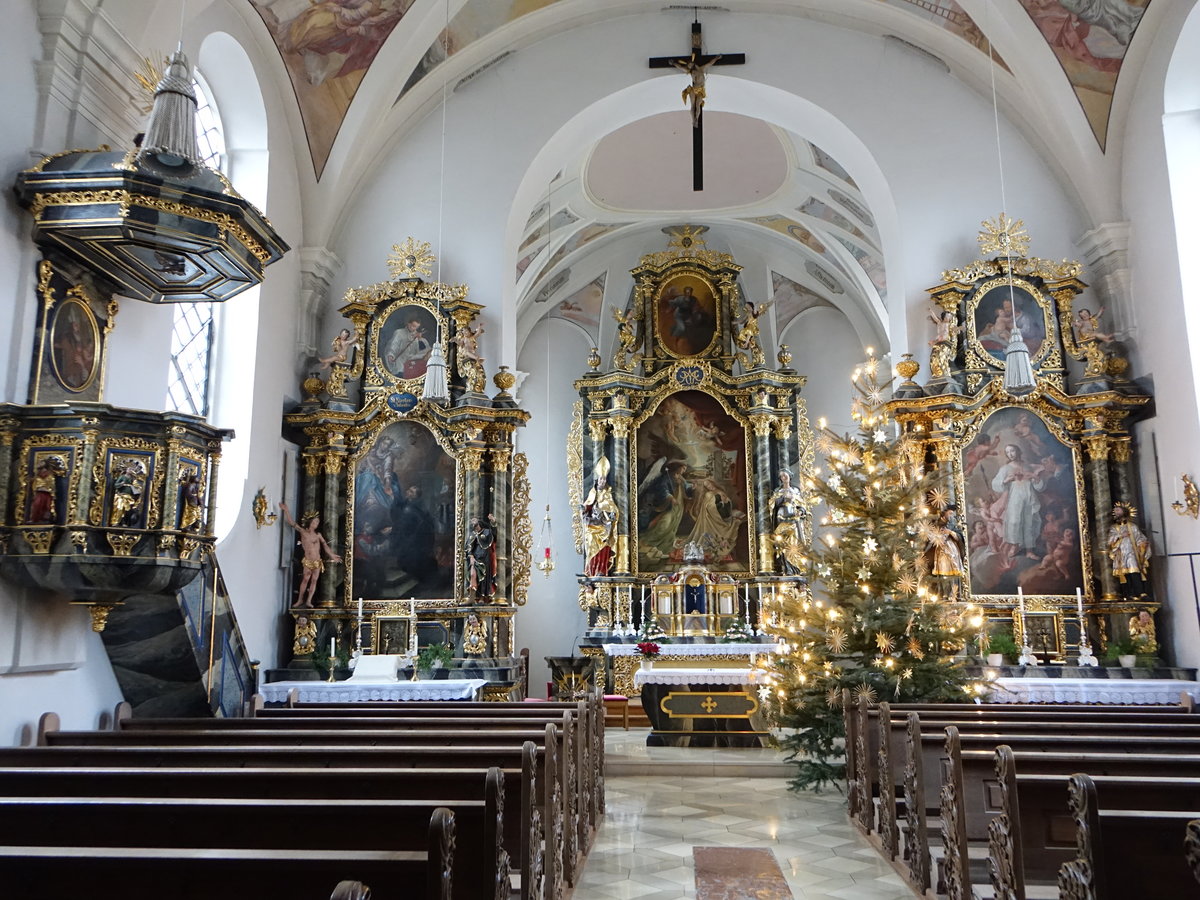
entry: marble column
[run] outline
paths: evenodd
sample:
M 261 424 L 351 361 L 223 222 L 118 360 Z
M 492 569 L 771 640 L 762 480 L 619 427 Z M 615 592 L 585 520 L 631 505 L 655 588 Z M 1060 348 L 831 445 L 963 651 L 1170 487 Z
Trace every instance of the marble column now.
M 773 489 L 774 474 L 771 463 L 770 434 L 773 418 L 768 412 L 752 412 L 750 416 L 754 434 L 753 439 L 754 469 L 756 476 L 753 481 L 755 508 L 755 533 L 758 539 L 757 565 L 753 566 L 752 574 L 767 573 L 774 570 L 774 556 L 771 545 L 771 520 L 770 499 Z
M 630 428 L 629 420 L 625 418 L 615 418 L 610 423 L 612 434 L 610 462 L 611 466 L 610 473 L 614 490 L 614 498 L 619 508 L 616 555 L 614 574 L 625 575 L 631 571 L 631 565 L 629 547 L 629 536 L 632 531 L 630 520 L 631 510 L 630 496 L 637 489 L 630 471 L 628 447 Z
M 1088 453 L 1087 472 L 1091 487 L 1093 516 L 1091 524 L 1093 565 L 1103 599 L 1114 599 L 1121 596 L 1108 558 L 1105 552 L 1108 526 L 1111 514 L 1112 502 L 1109 474 L 1109 456 L 1110 448 L 1107 436 L 1087 437 L 1084 441 Z
M 504 598 L 506 602 L 512 602 L 511 559 L 515 549 L 512 545 L 511 532 L 509 463 L 511 456 L 511 450 L 506 447 L 491 449 L 491 511 L 495 517 L 495 538 L 497 550 L 496 598 Z

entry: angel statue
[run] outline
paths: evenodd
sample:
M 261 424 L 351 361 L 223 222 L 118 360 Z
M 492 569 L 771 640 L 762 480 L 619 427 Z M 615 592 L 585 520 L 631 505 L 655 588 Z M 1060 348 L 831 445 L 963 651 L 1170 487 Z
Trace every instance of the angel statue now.
M 614 500 L 612 490 L 607 481 L 611 462 L 603 455 L 595 464 L 593 485 L 581 509 L 581 516 L 586 536 L 586 556 L 584 574 L 588 577 L 605 576 L 609 574 L 615 561 L 617 523 L 619 519 L 619 510 Z
M 636 331 L 634 311 L 624 312 L 615 306 L 612 311 L 617 325 L 620 344 L 613 363 L 620 371 L 631 371 L 632 365 L 636 360 L 636 353 L 640 341 Z
M 331 364 L 346 365 L 350 352 L 357 342 L 349 329 L 344 328 L 332 339 L 331 346 L 332 354 L 327 357 L 322 357 L 318 361 L 322 370 L 329 368 Z
M 734 340 L 736 345 L 746 353 L 739 352 L 738 357 L 745 369 L 762 367 L 765 363 L 765 357 L 759 342 L 759 332 L 758 319 L 774 301 L 757 306 L 751 301 L 745 300 L 746 309 L 745 318 L 735 326 Z
M 456 331 L 453 340 L 457 348 L 457 366 L 459 374 L 466 382 L 468 391 L 481 392 L 484 388 L 484 378 L 483 359 L 479 354 L 478 340 L 484 330 L 482 321 L 473 328 L 469 325 L 462 325 Z
M 931 348 L 930 359 L 930 372 L 936 377 L 942 377 L 948 374 L 957 349 L 957 337 L 959 328 L 955 314 L 952 310 L 939 309 L 936 315 L 932 314 L 928 317 L 937 328 L 934 338 L 928 343 Z

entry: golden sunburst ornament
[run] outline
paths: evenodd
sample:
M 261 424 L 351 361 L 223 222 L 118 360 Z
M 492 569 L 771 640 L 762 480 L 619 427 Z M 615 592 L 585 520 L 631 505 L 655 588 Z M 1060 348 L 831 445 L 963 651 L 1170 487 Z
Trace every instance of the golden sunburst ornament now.
M 949 504 L 949 492 L 945 487 L 939 486 L 931 489 L 929 493 L 929 500 L 931 505 L 940 510 L 944 510 Z
M 153 106 L 156 89 L 169 62 L 168 57 L 164 54 L 159 54 L 155 56 L 146 56 L 139 59 L 138 64 L 131 74 L 140 95 L 140 102 L 137 107 L 143 115 L 149 113 Z
M 877 695 L 873 687 L 867 684 L 859 684 L 854 690 L 855 700 L 866 700 L 868 704 L 873 705 L 877 702 Z
M 912 594 L 916 592 L 919 586 L 917 578 L 914 575 L 906 573 L 899 578 L 896 583 L 897 589 L 908 594 Z
M 840 690 L 834 687 L 827 690 L 825 697 L 826 704 L 831 709 L 836 709 L 840 707 L 841 701 Z
M 881 632 L 876 634 L 876 643 L 880 652 L 885 653 L 891 653 L 894 648 L 894 641 L 891 635 Z
M 907 652 L 915 658 L 919 660 L 923 660 L 925 655 L 921 642 L 914 637 L 909 639 L 906 646 Z
M 429 242 L 417 241 L 410 236 L 401 244 L 393 244 L 387 263 L 393 278 L 400 279 L 410 279 L 418 277 L 428 277 L 432 272 L 432 267 L 436 259 Z
M 825 642 L 831 651 L 838 653 L 842 652 L 845 648 L 847 643 L 847 634 L 840 626 L 835 626 L 828 629 Z
M 983 230 L 979 232 L 978 239 L 981 251 L 985 253 L 995 252 L 1008 257 L 1025 258 L 1028 253 L 1030 241 L 1028 234 L 1025 230 L 1023 220 L 1013 220 L 1008 218 L 1006 213 L 1001 212 L 996 220 L 986 220 L 981 223 Z
M 671 237 L 668 245 L 669 249 L 688 251 L 693 251 L 697 249 L 706 247 L 706 243 L 700 236 L 708 230 L 708 226 L 700 226 L 684 225 L 670 231 Z

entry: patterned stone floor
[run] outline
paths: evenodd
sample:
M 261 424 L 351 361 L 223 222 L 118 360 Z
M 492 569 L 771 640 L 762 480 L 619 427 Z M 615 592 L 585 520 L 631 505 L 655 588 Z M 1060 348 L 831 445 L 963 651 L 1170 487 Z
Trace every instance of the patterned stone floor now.
M 796 900 L 908 900 L 915 895 L 848 822 L 842 794 L 798 795 L 788 792 L 778 756 L 769 751 L 712 750 L 644 747 L 645 730 L 609 731 L 605 749 L 609 756 L 607 795 L 608 810 L 572 900 L 671 900 L 697 897 L 693 861 L 693 846 L 763 848 L 772 850 Z

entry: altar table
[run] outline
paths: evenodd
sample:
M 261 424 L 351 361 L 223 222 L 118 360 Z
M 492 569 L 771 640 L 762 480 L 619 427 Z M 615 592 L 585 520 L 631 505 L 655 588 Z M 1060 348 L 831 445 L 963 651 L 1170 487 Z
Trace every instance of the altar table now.
M 1179 703 L 1181 693 L 1186 692 L 1200 698 L 1200 682 L 1173 679 L 1027 678 L 1021 677 L 1013 678 L 1003 677 L 991 683 L 995 686 L 987 702 L 1000 704 L 1009 703 L 1059 703 L 1175 705 Z
M 643 708 L 653 728 L 647 739 L 647 746 L 733 747 L 765 747 L 769 735 L 758 699 L 755 670 L 743 668 L 667 668 L 655 664 L 653 668 L 642 668 L 634 674 L 634 684 L 640 688 Z
M 484 685 L 488 683 L 486 679 L 437 679 L 420 681 L 366 682 L 279 681 L 261 685 L 260 690 L 265 703 L 286 703 L 290 690 L 297 689 L 299 702 L 336 702 L 463 700 L 477 700 Z

